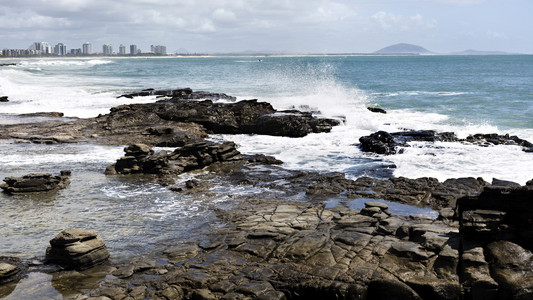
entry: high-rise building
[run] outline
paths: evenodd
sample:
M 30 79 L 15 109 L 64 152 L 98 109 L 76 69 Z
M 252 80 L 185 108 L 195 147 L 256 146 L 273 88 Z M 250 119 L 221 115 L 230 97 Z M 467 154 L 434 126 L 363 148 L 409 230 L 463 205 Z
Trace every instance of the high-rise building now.
M 166 55 L 166 46 L 158 45 L 157 46 L 151 45 L 151 52 L 152 52 L 157 55 Z
M 119 47 L 119 54 L 122 55 L 126 55 L 126 48 L 122 43 Z
M 130 55 L 136 55 L 138 54 L 137 45 L 130 45 Z
M 82 45 L 82 52 L 84 55 L 88 55 L 92 53 L 92 44 L 88 42 L 87 42 Z
M 41 54 L 51 54 L 52 52 L 52 47 L 46 42 L 34 42 L 33 47 L 32 45 L 33 50 L 35 50 L 39 52 Z
M 62 43 L 58 43 L 54 48 L 54 54 L 58 55 L 63 56 L 67 54 L 67 47 L 66 45 Z
M 113 49 L 111 44 L 104 44 L 103 47 L 103 54 L 106 55 L 112 55 L 113 53 Z
M 70 50 L 70 54 L 75 55 L 81 55 L 82 53 L 82 49 L 78 48 L 76 49 L 72 49 Z

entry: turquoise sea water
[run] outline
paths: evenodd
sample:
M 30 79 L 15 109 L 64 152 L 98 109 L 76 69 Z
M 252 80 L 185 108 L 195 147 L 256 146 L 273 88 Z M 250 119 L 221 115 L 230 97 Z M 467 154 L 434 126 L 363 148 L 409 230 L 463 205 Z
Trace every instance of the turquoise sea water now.
M 131 99 L 117 98 L 120 94 L 147 88 L 165 89 L 189 87 L 193 89 L 231 94 L 240 100 L 254 98 L 272 103 L 278 109 L 295 108 L 317 112 L 327 117 L 344 117 L 346 123 L 333 129 L 331 133 L 313 134 L 303 138 L 274 137 L 253 135 L 220 135 L 210 137 L 215 140 L 231 140 L 237 142 L 240 152 L 273 155 L 285 162 L 284 168 L 328 172 L 335 171 L 344 172 L 348 178 L 391 175 L 375 170 L 395 164 L 392 175 L 414 178 L 430 176 L 442 180 L 459 177 L 482 177 L 488 181 L 496 178 L 524 183 L 533 178 L 533 153 L 527 153 L 517 146 L 482 147 L 459 143 L 414 143 L 401 154 L 386 157 L 362 153 L 356 146 L 360 137 L 381 130 L 426 129 L 455 132 L 461 137 L 477 133 L 509 133 L 533 142 L 533 56 L 510 55 L 506 56 L 303 56 L 281 57 L 191 57 L 143 58 L 32 59 L 12 60 L 19 65 L 0 67 L 0 96 L 8 95 L 10 102 L 0 104 L 0 124 L 29 122 L 15 114 L 48 111 L 63 111 L 66 116 L 89 117 L 107 113 L 111 107 L 128 103 L 157 101 L 152 97 Z M 0 178 L 38 172 L 57 173 L 65 168 L 74 171 L 70 187 L 44 200 L 31 197 L 9 197 L 0 193 L 0 205 L 4 211 L 0 220 L 0 234 L 6 238 L 0 246 L 0 255 L 19 255 L 25 257 L 42 253 L 53 236 L 66 227 L 89 227 L 98 230 L 116 257 L 123 257 L 147 248 L 146 241 L 180 237 L 201 223 L 189 221 L 195 218 L 206 222 L 210 204 L 229 200 L 228 194 L 259 195 L 265 191 L 247 190 L 225 191 L 223 186 L 214 187 L 213 193 L 204 199 L 193 199 L 149 183 L 135 183 L 125 179 L 109 178 L 103 175 L 103 170 L 122 155 L 122 147 L 108 147 L 87 145 L 39 146 L 2 141 L 0 145 Z M 388 111 L 387 115 L 371 113 L 365 107 L 369 105 L 379 106 Z

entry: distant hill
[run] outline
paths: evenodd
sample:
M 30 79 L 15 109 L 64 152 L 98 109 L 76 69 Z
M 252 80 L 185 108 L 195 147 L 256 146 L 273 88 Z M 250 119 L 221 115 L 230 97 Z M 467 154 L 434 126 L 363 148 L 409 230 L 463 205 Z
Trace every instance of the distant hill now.
M 434 53 L 420 46 L 416 45 L 408 44 L 404 43 L 401 43 L 393 45 L 381 49 L 373 53 L 378 54 L 431 54 Z

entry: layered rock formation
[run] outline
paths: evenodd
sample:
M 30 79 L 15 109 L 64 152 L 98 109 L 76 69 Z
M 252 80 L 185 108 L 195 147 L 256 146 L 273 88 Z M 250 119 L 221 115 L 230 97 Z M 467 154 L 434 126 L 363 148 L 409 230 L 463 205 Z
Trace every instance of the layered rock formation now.
M 21 262 L 19 259 L 8 257 L 0 257 L 0 285 L 14 281 L 20 279 L 22 272 Z
M 75 228 L 71 228 L 63 231 L 50 240 L 50 246 L 46 251 L 46 259 L 48 263 L 55 263 L 67 269 L 73 269 L 80 270 L 87 269 L 104 262 L 109 258 L 110 254 L 103 240 L 98 236 L 96 231 L 92 230 L 79 229 Z
M 457 205 L 458 217 L 460 222 L 461 242 L 464 260 L 462 265 L 463 285 L 466 291 L 475 296 L 475 299 L 533 299 L 533 261 L 531 251 L 533 247 L 533 207 L 530 202 L 533 197 L 533 186 L 499 186 L 486 187 L 478 197 L 465 197 L 458 200 Z
M 61 171 L 60 176 L 54 176 L 50 174 L 33 173 L 20 177 L 7 177 L 3 180 L 7 183 L 0 185 L 0 186 L 6 193 L 13 194 L 23 193 L 44 192 L 55 190 L 62 189 L 70 184 L 70 171 Z
M 242 155 L 237 151 L 233 142 L 228 142 L 220 144 L 216 144 L 211 142 L 199 142 L 188 144 L 173 151 L 174 152 L 163 151 L 156 153 L 148 146 L 143 144 L 137 144 L 131 145 L 125 148 L 126 156 L 122 157 L 114 164 L 109 166 L 106 170 L 106 175 L 123 174 L 152 174 L 168 176 L 177 175 L 189 171 L 203 168 L 211 164 L 218 162 L 229 162 L 242 160 Z

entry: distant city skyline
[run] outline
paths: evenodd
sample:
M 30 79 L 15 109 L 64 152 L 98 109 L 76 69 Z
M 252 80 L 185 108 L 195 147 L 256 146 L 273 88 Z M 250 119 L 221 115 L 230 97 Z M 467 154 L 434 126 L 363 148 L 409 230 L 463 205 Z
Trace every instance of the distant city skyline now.
M 211 53 L 239 52 L 247 50 L 258 51 L 309 53 L 369 53 L 390 45 L 401 43 L 420 45 L 434 52 L 447 53 L 469 49 L 514 52 L 519 53 L 533 53 L 533 17 L 533 0 L 503 0 L 345 0 L 225 1 L 210 0 L 198 1 L 140 0 L 75 0 L 1 0 L 0 5 L 0 48 L 28 48 L 28 41 L 46 41 L 59 42 L 69 45 L 77 45 L 81 39 L 99 47 L 104 44 L 129 46 L 128 41 L 135 41 L 139 49 L 149 49 L 152 44 L 165 44 L 171 53 L 179 49 L 190 52 Z
M 144 54 L 148 55 L 152 54 L 157 55 L 167 55 L 167 50 L 166 46 L 160 45 L 150 45 L 150 51 L 143 52 L 136 44 L 131 44 L 129 53 L 126 52 L 126 47 L 122 44 L 120 44 L 118 52 L 114 51 L 114 48 L 112 44 L 102 44 L 102 51 L 93 51 L 92 43 L 88 42 L 83 43 L 80 48 L 71 48 L 69 49 L 65 43 L 58 43 L 54 46 L 47 42 L 34 42 L 27 48 L 10 48 L 8 47 L 0 48 L 0 57 L 9 57 L 49 55 L 65 56 L 72 55 L 78 56 L 81 55 L 87 55 L 100 54 L 105 56 L 116 55 L 139 55 Z

